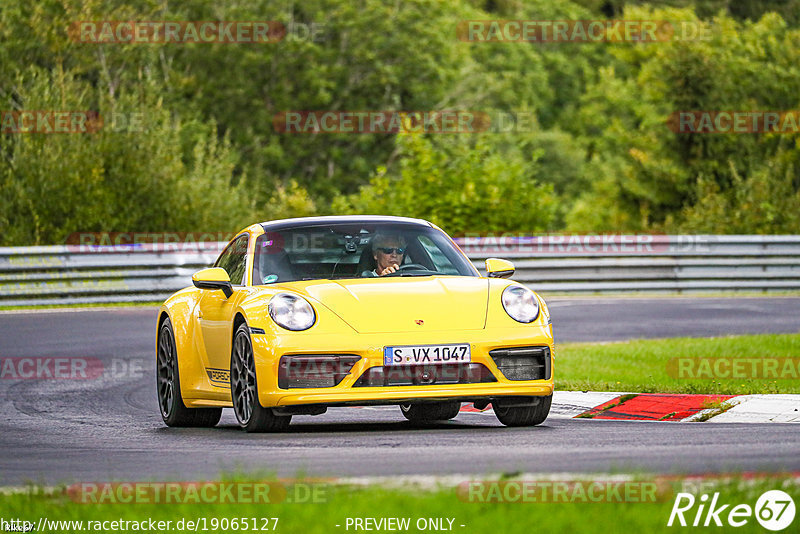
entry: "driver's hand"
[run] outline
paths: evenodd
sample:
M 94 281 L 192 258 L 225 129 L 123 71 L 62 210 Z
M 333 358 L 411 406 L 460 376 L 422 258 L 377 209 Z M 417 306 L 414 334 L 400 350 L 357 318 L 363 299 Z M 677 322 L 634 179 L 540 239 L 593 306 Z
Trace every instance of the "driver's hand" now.
M 379 276 L 383 276 L 388 274 L 393 273 L 399 270 L 399 265 L 395 263 L 388 266 L 384 269 L 382 271 L 378 272 Z

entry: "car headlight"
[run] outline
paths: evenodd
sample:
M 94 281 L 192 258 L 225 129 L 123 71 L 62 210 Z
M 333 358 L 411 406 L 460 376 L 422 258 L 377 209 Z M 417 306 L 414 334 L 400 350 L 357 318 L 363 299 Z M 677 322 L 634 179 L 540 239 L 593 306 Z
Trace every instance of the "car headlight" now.
M 310 328 L 315 322 L 316 318 L 314 310 L 310 303 L 303 298 L 299 296 L 288 293 L 280 293 L 273 296 L 269 302 L 268 307 L 269 313 L 271 317 L 277 324 L 286 329 L 294 331 L 301 331 Z
M 538 317 L 540 309 L 538 301 L 532 291 L 522 286 L 511 285 L 504 290 L 502 294 L 502 303 L 505 310 L 510 317 L 519 322 L 524 323 L 531 323 Z

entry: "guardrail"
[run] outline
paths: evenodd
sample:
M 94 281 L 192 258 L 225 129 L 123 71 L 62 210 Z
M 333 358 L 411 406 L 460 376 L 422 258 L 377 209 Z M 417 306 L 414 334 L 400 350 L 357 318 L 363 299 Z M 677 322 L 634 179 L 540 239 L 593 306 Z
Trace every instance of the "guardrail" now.
M 632 236 L 464 237 L 456 241 L 482 273 L 484 260 L 489 257 L 502 257 L 514 261 L 517 270 L 513 278 L 543 293 L 679 292 L 748 291 L 762 292 L 800 290 L 800 236 L 699 235 L 685 236 Z M 156 301 L 162 300 L 178 289 L 191 285 L 191 273 L 213 263 L 224 244 L 213 242 L 177 247 L 166 245 L 0 247 L 0 306 L 40 305 Z
M 513 278 L 541 292 L 575 292 L 598 293 L 631 292 L 657 292 L 682 293 L 724 291 L 783 291 L 800 289 L 800 236 L 792 235 L 766 236 L 740 235 L 689 235 L 655 236 L 641 235 L 637 236 L 549 236 L 488 240 L 484 238 L 474 241 L 464 238 L 459 244 L 476 266 L 482 267 L 480 260 L 494 256 L 514 260 L 517 271 Z

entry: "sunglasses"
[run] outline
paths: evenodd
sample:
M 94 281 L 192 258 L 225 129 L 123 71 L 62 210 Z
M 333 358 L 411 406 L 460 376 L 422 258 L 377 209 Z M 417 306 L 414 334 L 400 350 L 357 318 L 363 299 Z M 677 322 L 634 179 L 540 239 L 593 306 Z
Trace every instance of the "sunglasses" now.
M 396 251 L 398 255 L 402 255 L 406 252 L 404 248 L 394 248 L 380 247 L 377 249 L 385 254 L 391 254 Z

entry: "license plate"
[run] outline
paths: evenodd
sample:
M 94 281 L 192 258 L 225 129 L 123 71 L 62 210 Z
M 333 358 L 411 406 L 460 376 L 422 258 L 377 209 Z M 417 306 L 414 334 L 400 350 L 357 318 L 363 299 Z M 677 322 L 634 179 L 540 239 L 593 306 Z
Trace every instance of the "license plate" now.
M 388 346 L 384 348 L 384 365 L 388 366 L 431 364 L 446 364 L 471 362 L 470 344 L 444 344 L 442 345 L 420 345 L 398 346 Z

